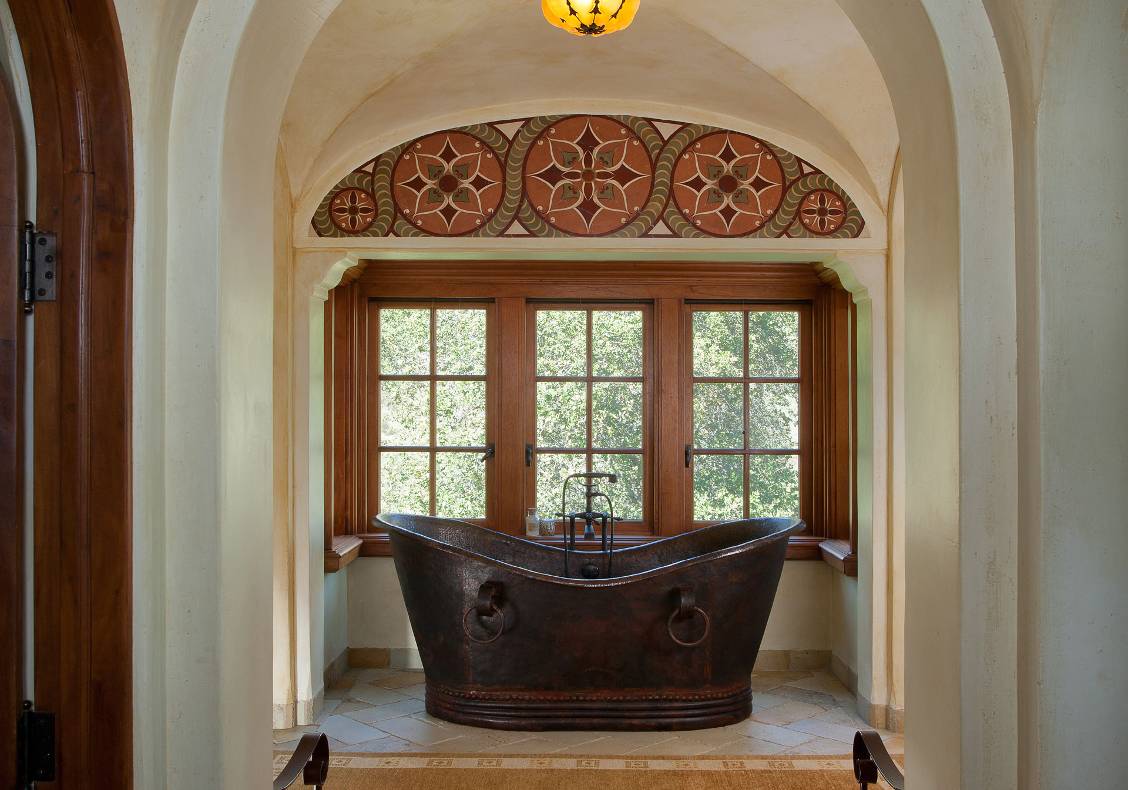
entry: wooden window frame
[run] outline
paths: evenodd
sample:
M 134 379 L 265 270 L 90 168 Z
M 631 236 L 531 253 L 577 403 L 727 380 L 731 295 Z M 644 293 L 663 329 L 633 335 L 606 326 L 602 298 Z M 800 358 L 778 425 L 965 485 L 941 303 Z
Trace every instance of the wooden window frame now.
M 808 525 L 803 535 L 817 534 L 811 527 L 813 494 L 812 475 L 812 381 L 813 355 L 812 306 L 807 302 L 724 301 L 686 301 L 683 306 L 683 350 L 686 374 L 683 378 L 683 418 L 687 469 L 684 519 L 695 528 L 718 522 L 694 519 L 694 463 L 696 458 L 705 455 L 736 455 L 743 459 L 743 481 L 744 513 L 749 511 L 749 459 L 755 455 L 795 455 L 799 457 L 800 515 Z M 696 383 L 725 383 L 740 384 L 744 387 L 742 416 L 745 432 L 748 427 L 748 385 L 756 383 L 793 383 L 799 385 L 799 429 L 798 452 L 746 447 L 738 449 L 699 448 L 695 446 L 693 413 L 694 391 Z M 711 311 L 742 312 L 744 346 L 743 375 L 738 377 L 698 377 L 693 372 L 693 313 Z M 748 364 L 749 312 L 796 312 L 799 317 L 799 376 L 787 377 L 749 376 Z
M 495 444 L 496 386 L 496 353 L 494 305 L 489 300 L 392 300 L 370 299 L 362 306 L 367 312 L 365 324 L 368 336 L 366 359 L 366 381 L 375 384 L 358 391 L 357 396 L 366 400 L 364 412 L 368 439 L 361 452 L 368 460 L 364 465 L 366 474 L 364 499 L 358 499 L 361 513 L 365 511 L 364 502 L 374 502 L 373 511 L 380 509 L 380 455 L 389 452 L 427 453 L 429 469 L 429 502 L 433 508 L 436 498 L 437 474 L 436 470 L 437 456 L 442 453 L 484 454 Z M 430 357 L 428 373 L 419 375 L 384 374 L 380 369 L 378 355 L 380 324 L 377 316 L 381 309 L 427 309 L 430 313 Z M 468 308 L 484 310 L 486 315 L 486 370 L 484 375 L 446 375 L 438 372 L 437 361 L 436 312 L 444 308 Z M 430 392 L 429 445 L 408 447 L 383 446 L 380 434 L 380 384 L 385 381 L 423 381 L 428 383 Z M 484 445 L 463 447 L 437 445 L 437 385 L 444 381 L 485 381 L 486 432 Z M 486 494 L 484 518 L 467 520 L 487 527 L 496 528 L 494 466 L 486 462 Z
M 632 454 L 641 456 L 643 471 L 643 516 L 641 520 L 623 521 L 616 528 L 616 540 L 636 540 L 640 537 L 656 537 L 653 502 L 655 483 L 653 471 L 654 443 L 653 303 L 648 301 L 619 301 L 609 302 L 597 300 L 567 301 L 530 300 L 526 300 L 526 363 L 525 367 L 526 461 L 525 494 L 526 508 L 536 506 L 536 464 L 541 454 L 580 454 L 577 448 L 541 448 L 537 440 L 536 409 L 537 383 L 542 380 L 583 382 L 587 384 L 587 446 L 583 453 L 587 458 L 598 454 Z M 558 377 L 543 377 L 538 375 L 536 352 L 536 312 L 545 310 L 567 310 L 586 311 L 588 315 L 586 331 L 587 338 L 586 371 L 584 376 Z M 637 451 L 632 448 L 594 448 L 592 444 L 592 385 L 601 381 L 624 381 L 642 384 L 642 448 Z M 641 377 L 603 377 L 593 375 L 593 333 L 592 312 L 602 311 L 640 311 L 643 318 L 643 373 Z
M 534 440 L 535 385 L 530 397 L 532 341 L 528 318 L 531 304 L 594 304 L 593 293 L 607 304 L 649 305 L 649 331 L 645 333 L 644 401 L 652 404 L 644 418 L 644 468 L 649 477 L 647 529 L 616 536 L 621 545 L 634 545 L 692 530 L 692 470 L 683 463 L 692 409 L 687 319 L 693 305 L 710 302 L 796 309 L 809 315 L 809 331 L 804 339 L 807 369 L 802 372 L 809 408 L 800 449 L 810 457 L 803 465 L 803 499 L 809 532 L 790 538 L 789 560 L 824 560 L 847 575 L 856 575 L 856 431 L 854 395 L 856 372 L 856 316 L 851 299 L 832 271 L 815 264 L 657 262 L 437 261 L 366 261 L 332 292 L 326 306 L 326 436 L 332 439 L 326 450 L 326 570 L 337 570 L 357 556 L 389 556 L 388 535 L 372 530 L 369 504 L 374 483 L 369 449 L 378 427 L 368 385 L 374 381 L 374 343 L 367 305 L 372 301 L 425 302 L 459 300 L 491 304 L 488 439 L 496 446 L 489 473 L 491 481 L 522 480 L 521 486 L 489 484 L 490 526 L 511 534 L 524 534 L 523 518 L 530 488 L 525 458 L 526 443 Z M 560 535 L 538 540 L 559 545 Z

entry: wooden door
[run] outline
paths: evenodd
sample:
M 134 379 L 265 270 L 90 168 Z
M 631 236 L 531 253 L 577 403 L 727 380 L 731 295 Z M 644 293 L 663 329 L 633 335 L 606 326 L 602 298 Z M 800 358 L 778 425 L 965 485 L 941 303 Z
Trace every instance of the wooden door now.
M 20 198 L 18 112 L 7 81 L 0 78 L 0 709 L 4 714 L 0 719 L 0 788 L 15 787 L 17 765 L 16 736 L 17 714 L 24 695 L 23 681 L 24 631 L 24 567 L 22 394 L 23 370 L 23 315 L 21 301 L 21 268 L 18 254 L 20 238 L 19 211 Z
M 26 364 L 35 381 L 29 443 L 33 448 L 34 703 L 37 710 L 55 714 L 56 788 L 130 788 L 133 783 L 132 681 L 131 338 L 131 288 L 133 195 L 131 113 L 124 54 L 113 0 L 8 0 L 26 69 L 35 135 L 36 224 L 57 235 L 56 300 L 35 304 L 33 346 Z M 0 239 L 0 265 L 7 265 L 6 251 L 17 247 Z M 8 321 L 7 293 L 0 297 L 0 322 Z M 4 563 L 12 556 L 4 545 Z M 0 714 L 7 726 L 10 711 Z

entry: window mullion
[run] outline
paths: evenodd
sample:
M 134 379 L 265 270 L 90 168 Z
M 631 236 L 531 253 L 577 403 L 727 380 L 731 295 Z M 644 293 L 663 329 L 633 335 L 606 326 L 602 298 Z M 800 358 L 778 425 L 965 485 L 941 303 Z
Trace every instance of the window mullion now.
M 586 440 L 585 468 L 588 473 L 594 471 L 593 434 L 593 401 L 594 373 L 593 356 L 594 312 L 591 308 L 586 313 L 586 352 L 585 356 L 586 372 Z
M 749 321 L 749 311 L 746 309 L 742 311 L 744 357 L 743 362 L 744 366 L 742 388 L 742 418 L 743 430 L 742 441 L 744 453 L 742 461 L 743 507 L 743 518 L 750 518 L 750 483 L 751 461 L 748 453 L 750 429 L 749 406 L 750 346 Z
M 437 451 L 437 384 L 436 380 L 437 370 L 437 308 L 432 305 L 430 313 L 430 324 L 429 385 L 430 393 L 429 416 L 429 436 L 430 440 L 429 457 L 429 511 L 431 515 L 436 515 L 437 503 Z

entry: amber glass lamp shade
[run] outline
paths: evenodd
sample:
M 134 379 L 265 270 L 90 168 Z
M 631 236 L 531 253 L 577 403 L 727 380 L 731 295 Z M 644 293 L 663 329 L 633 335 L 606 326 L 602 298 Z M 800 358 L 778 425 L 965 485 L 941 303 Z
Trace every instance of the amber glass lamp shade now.
M 545 17 L 550 23 L 575 35 L 592 37 L 605 35 L 624 29 L 630 25 L 638 10 L 641 0 L 542 0 L 542 9 Z

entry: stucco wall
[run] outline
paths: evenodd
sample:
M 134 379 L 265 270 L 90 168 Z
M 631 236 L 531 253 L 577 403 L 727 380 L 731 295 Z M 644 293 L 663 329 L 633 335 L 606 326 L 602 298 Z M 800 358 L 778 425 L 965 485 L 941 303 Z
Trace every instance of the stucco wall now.
M 1128 431 L 1124 395 L 1128 390 L 1128 183 L 1128 50 L 1125 40 L 1128 12 L 1122 0 L 1086 3 L 1087 13 L 1057 13 L 1049 41 L 1037 129 L 1040 218 L 1041 336 L 1042 518 L 1034 539 L 1042 546 L 1037 568 L 1039 602 L 1036 626 L 1039 739 L 1055 748 L 1039 754 L 1042 787 L 1123 787 L 1128 770 L 1124 715 L 1128 700 L 1125 652 L 1128 641 L 1128 585 L 1122 559 L 1128 555 Z
M 348 649 L 349 621 L 348 601 L 350 566 L 336 573 L 324 575 L 324 631 L 323 670 Z
M 834 657 L 854 675 L 852 679 L 856 684 L 859 668 L 858 645 L 859 641 L 858 580 L 835 572 L 830 578 L 828 602 L 828 620 L 829 624 L 828 647 Z
M 830 603 L 832 569 L 820 562 L 787 562 L 785 567 L 761 650 L 830 650 Z M 348 624 L 349 648 L 365 648 L 416 649 L 392 560 L 383 558 L 361 558 L 349 565 L 348 596 Z

